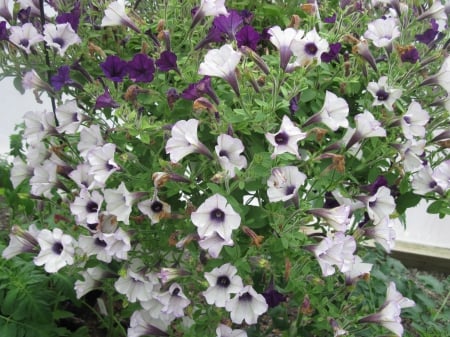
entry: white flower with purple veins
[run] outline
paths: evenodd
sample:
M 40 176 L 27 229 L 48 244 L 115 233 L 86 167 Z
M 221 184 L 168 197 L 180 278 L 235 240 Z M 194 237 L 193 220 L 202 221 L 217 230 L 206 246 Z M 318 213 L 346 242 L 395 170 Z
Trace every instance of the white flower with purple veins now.
M 393 105 L 397 99 L 401 97 L 402 93 L 402 89 L 395 89 L 388 86 L 387 81 L 388 79 L 385 75 L 379 78 L 378 82 L 369 82 L 367 89 L 372 95 L 376 99 L 372 104 L 373 106 L 384 105 L 387 110 L 393 111 Z
M 272 173 L 267 182 L 268 188 L 267 192 L 270 202 L 287 201 L 293 198 L 297 198 L 297 193 L 300 186 L 304 183 L 306 179 L 306 175 L 298 170 L 298 168 L 294 166 L 285 166 L 283 167 L 279 167 L 272 169 Z
M 404 136 L 408 139 L 415 137 L 423 138 L 425 135 L 425 126 L 429 120 L 429 115 L 426 110 L 422 109 L 421 105 L 417 102 L 414 101 L 410 103 L 407 111 L 400 120 L 401 125 Z
M 112 257 L 107 250 L 107 242 L 101 239 L 101 234 L 100 233 L 90 236 L 80 235 L 78 239 L 78 247 L 83 251 L 86 256 L 90 256 L 95 255 L 98 261 L 102 261 L 106 263 L 110 263 L 112 261 Z
M 102 185 L 95 181 L 93 176 L 89 174 L 90 168 L 90 167 L 87 163 L 83 163 L 76 166 L 78 167 L 67 175 L 77 184 L 78 188 L 83 189 L 91 190 L 92 189 L 104 187 Z
M 121 25 L 126 26 L 134 30 L 140 34 L 140 31 L 133 22 L 130 17 L 126 13 L 125 2 L 124 0 L 112 1 L 105 10 L 105 15 L 102 20 L 101 25 L 102 27 L 111 26 L 116 26 Z
M 333 275 L 336 271 L 336 267 L 343 273 L 350 271 L 355 259 L 354 255 L 353 255 L 356 249 L 356 244 L 355 240 L 351 235 L 347 236 L 341 232 L 336 232 L 333 237 L 326 237 L 317 245 L 309 248 L 315 255 L 322 270 L 323 277 Z
M 49 23 L 44 25 L 44 39 L 49 46 L 55 48 L 58 52 L 60 56 L 64 56 L 64 55 L 68 48 L 72 45 L 81 43 L 81 39 L 73 29 L 70 23 L 56 24 Z
M 35 265 L 40 266 L 44 265 L 44 269 L 49 273 L 54 273 L 67 265 L 72 265 L 74 262 L 74 241 L 71 236 L 63 233 L 61 229 L 56 228 L 52 231 L 45 229 L 41 230 L 37 236 L 37 240 L 41 249 L 38 256 L 34 258 Z
M 56 122 L 54 116 L 52 112 L 47 111 L 29 111 L 23 116 L 25 124 L 24 136 L 28 144 L 35 144 L 40 142 L 45 136 L 50 135 L 55 133 Z
M 0 2 L 0 17 L 9 22 L 12 18 L 13 9 L 14 5 L 14 1 L 12 0 L 3 0 L 1 1 Z M 4 21 L 2 20 L 0 20 L 0 21 Z
M 212 236 L 215 232 L 227 242 L 231 237 L 232 231 L 240 226 L 241 218 L 239 214 L 235 212 L 231 205 L 228 202 L 226 198 L 219 194 L 215 194 L 203 202 L 196 211 L 192 212 L 191 216 L 191 220 L 197 228 L 197 232 L 201 239 Z
M 229 263 L 228 263 L 216 268 L 215 268 L 210 272 L 205 272 L 205 277 L 209 284 L 209 288 L 202 293 L 208 304 L 217 306 L 218 307 L 225 307 L 226 302 L 230 299 L 231 295 L 239 292 L 243 287 L 243 283 L 241 277 L 237 275 L 237 269 Z
M 356 129 L 354 133 L 347 143 L 346 148 L 348 149 L 355 144 L 361 140 L 366 138 L 375 137 L 386 137 L 386 130 L 382 127 L 380 122 L 376 120 L 374 116 L 369 111 L 365 110 L 364 113 L 357 114 L 354 118 L 356 125 Z
M 219 49 L 213 49 L 209 50 L 205 56 L 204 61 L 200 64 L 198 72 L 201 75 L 205 75 L 215 77 L 219 77 L 227 81 L 238 96 L 240 94 L 235 70 L 241 58 L 242 54 L 239 52 L 234 50 L 230 44 L 225 44 Z
M 381 186 L 374 195 L 361 197 L 361 200 L 365 202 L 368 214 L 371 220 L 378 220 L 390 215 L 394 212 L 396 206 L 394 198 L 391 196 L 391 192 L 389 188 L 385 186 Z
M 222 238 L 219 234 L 215 233 L 210 236 L 203 238 L 198 241 L 199 246 L 203 249 L 207 251 L 212 258 L 218 258 L 223 247 L 226 246 L 233 246 L 234 242 L 231 237 L 226 239 Z
M 145 335 L 160 336 L 170 336 L 166 332 L 170 323 L 171 322 L 153 317 L 145 310 L 134 311 L 130 319 L 130 326 L 127 331 L 127 337 L 140 337 Z
M 73 203 L 70 204 L 70 208 L 71 212 L 75 217 L 78 224 L 91 224 L 98 223 L 98 218 L 100 209 L 103 202 L 103 196 L 97 191 L 93 191 L 91 195 L 87 189 L 83 188 L 80 192 L 79 196 L 76 197 Z
M 44 40 L 43 37 L 31 23 L 26 23 L 21 26 L 14 26 L 9 29 L 11 33 L 9 37 L 10 42 L 11 42 L 23 50 L 28 54 L 32 53 L 31 52 L 31 48 L 36 44 Z
M 50 92 L 53 92 L 53 88 L 46 82 L 42 80 L 42 79 L 37 72 L 33 69 L 24 74 L 22 80 L 22 85 L 24 89 L 29 90 L 42 90 Z
M 169 315 L 173 315 L 175 317 L 184 317 L 184 308 L 188 306 L 191 302 L 184 294 L 180 285 L 176 283 L 172 283 L 168 291 L 163 293 L 158 296 L 159 301 L 163 304 L 162 312 Z
M 338 130 L 340 127 L 344 128 L 348 128 L 349 124 L 347 118 L 349 111 L 349 107 L 345 99 L 339 97 L 332 92 L 326 91 L 326 94 L 324 104 L 321 110 L 319 111 L 318 116 L 321 122 L 334 131 Z
M 423 195 L 430 192 L 436 192 L 440 193 L 442 192 L 433 176 L 433 170 L 427 165 L 422 165 L 418 171 L 413 174 L 412 186 L 414 193 L 418 194 Z
M 129 234 L 121 228 L 116 228 L 118 229 L 111 233 L 99 233 L 99 239 L 104 241 L 107 245 L 105 247 L 107 254 L 120 260 L 128 260 L 128 253 L 131 249 L 131 240 Z
M 114 160 L 114 156 L 116 148 L 116 145 L 112 143 L 108 143 L 100 147 L 95 148 L 89 151 L 87 155 L 87 161 L 91 167 L 89 173 L 94 176 L 94 179 L 99 183 L 103 185 L 112 173 L 113 173 L 121 168 L 116 164 Z
M 409 139 L 402 144 L 394 145 L 399 151 L 402 157 L 403 161 L 403 167 L 406 172 L 413 172 L 418 170 L 423 164 L 423 160 L 419 157 L 423 155 L 426 144 L 426 140 L 424 139 L 417 140 L 413 139 Z
M 82 158 L 86 159 L 89 151 L 95 148 L 100 147 L 104 145 L 104 141 L 102 135 L 99 125 L 93 123 L 89 128 L 83 127 L 80 132 L 80 140 L 78 143 L 77 148 Z
M 21 182 L 28 178 L 32 176 L 33 170 L 32 166 L 27 165 L 19 156 L 15 156 L 17 157 L 14 157 L 10 173 L 10 180 L 13 186 L 13 188 L 17 188 L 17 186 L 19 186 Z
M 337 207 L 329 209 L 325 208 L 313 209 L 308 210 L 307 212 L 319 217 L 323 218 L 327 223 L 337 231 L 344 232 L 346 231 L 350 222 L 350 217 L 351 207 L 347 205 L 342 205 Z
M 319 36 L 315 29 L 314 29 L 306 33 L 304 37 L 298 34 L 293 40 L 290 47 L 293 54 L 297 58 L 294 62 L 294 66 L 306 66 L 310 64 L 314 61 L 318 64 L 322 63 L 321 62 L 321 57 L 322 53 L 327 52 L 329 48 L 329 45 L 327 41 Z
M 216 330 L 216 337 L 247 337 L 247 333 L 243 330 L 239 329 L 235 329 L 235 330 L 232 329 L 226 325 L 220 323 Z
M 57 165 L 49 160 L 47 160 L 42 164 L 35 167 L 33 171 L 33 175 L 30 180 L 31 190 L 31 194 L 37 196 L 43 196 L 47 198 L 51 199 L 53 195 L 51 189 L 56 185 L 58 181 L 57 174 Z
M 61 105 L 57 107 L 55 111 L 56 117 L 58 121 L 58 126 L 56 129 L 59 133 L 74 134 L 77 132 L 80 125 L 82 121 L 86 119 L 86 115 L 80 112 L 77 106 L 76 100 L 70 100 Z
M 382 217 L 384 218 L 374 220 L 374 227 L 366 227 L 364 230 L 364 234 L 368 237 L 379 243 L 383 247 L 387 253 L 391 252 L 395 245 L 396 233 L 393 227 L 393 222 L 388 216 Z
M 117 189 L 105 189 L 104 194 L 106 205 L 106 209 L 110 214 L 115 215 L 118 221 L 122 221 L 128 225 L 129 223 L 129 217 L 131 213 L 132 209 L 132 205 L 135 198 L 135 194 L 129 192 L 122 181 Z
M 212 158 L 210 151 L 198 140 L 197 131 L 199 121 L 195 119 L 191 119 L 189 120 L 179 120 L 172 126 L 170 139 L 168 139 L 165 147 L 166 153 L 170 155 L 170 162 L 177 163 L 186 156 L 192 153 L 200 153 Z
M 388 286 L 386 293 L 386 302 L 394 302 L 398 304 L 401 309 L 415 306 L 415 302 L 412 300 L 403 296 L 399 291 L 397 291 L 395 283 L 391 281 Z
M 267 33 L 271 36 L 270 39 L 271 43 L 279 50 L 280 56 L 280 68 L 285 71 L 288 64 L 292 55 L 291 46 L 293 40 L 297 35 L 300 39 L 304 33 L 302 30 L 298 31 L 293 28 L 287 28 L 283 30 L 278 26 L 274 26 L 269 29 Z
M 207 16 L 214 16 L 223 15 L 227 16 L 228 12 L 225 6 L 225 0 L 202 0 L 200 5 L 194 17 L 192 22 L 191 27 L 192 28 L 197 24 L 204 18 Z
M 432 175 L 432 177 L 436 182 L 437 185 L 444 194 L 450 187 L 450 160 L 445 160 L 447 161 L 444 161 L 434 168 Z
M 247 167 L 247 159 L 241 154 L 244 150 L 244 146 L 241 140 L 230 136 L 226 134 L 220 134 L 217 140 L 218 145 L 215 147 L 215 151 L 218 157 L 221 167 L 226 171 L 228 176 L 232 179 L 235 175 L 235 169 L 240 170 Z
M 277 155 L 284 153 L 290 153 L 295 155 L 299 159 L 301 158 L 298 151 L 298 147 L 297 142 L 301 140 L 306 138 L 306 133 L 301 132 L 299 128 L 295 126 L 288 116 L 284 115 L 283 118 L 282 123 L 278 132 L 276 133 L 266 133 L 265 136 L 269 143 L 274 146 L 274 150 L 271 156 L 273 160 Z
M 233 323 L 240 324 L 244 321 L 248 324 L 256 324 L 259 316 L 266 312 L 268 308 L 265 298 L 260 294 L 256 293 L 252 286 L 248 285 L 241 289 L 240 292 L 235 295 L 234 298 L 226 302 L 225 308 L 230 314 L 231 319 Z
M 126 295 L 127 299 L 131 302 L 142 301 L 147 301 L 152 299 L 152 293 L 154 285 L 158 284 L 159 282 L 157 278 L 154 274 L 148 273 L 146 274 L 142 272 L 135 272 L 128 268 L 126 276 L 120 277 L 114 284 L 116 290 L 121 294 Z
M 354 284 L 357 280 L 365 275 L 369 274 L 372 268 L 373 264 L 369 263 L 364 263 L 360 257 L 356 255 L 355 254 L 355 258 L 354 262 L 349 271 L 345 272 L 345 274 L 346 284 L 349 285 Z
M 35 251 L 38 245 L 37 237 L 40 232 L 34 224 L 31 224 L 27 230 L 22 229 L 16 225 L 12 225 L 11 232 L 9 235 L 10 240 L 8 245 L 3 251 L 1 256 L 5 259 L 10 259 L 15 256 L 25 252 L 31 252 Z
M 397 38 L 401 35 L 395 18 L 381 18 L 373 21 L 368 24 L 368 30 L 364 34 L 364 38 L 371 40 L 376 47 L 390 47 L 393 40 Z
M 170 217 L 171 211 L 171 206 L 168 204 L 162 201 L 156 196 L 154 198 L 142 201 L 137 204 L 138 208 L 142 213 L 150 218 L 152 224 L 158 223 L 161 219 L 165 218 Z
M 92 268 L 88 268 L 84 271 L 81 271 L 80 273 L 84 280 L 76 280 L 74 286 L 75 291 L 77 299 L 79 299 L 85 295 L 101 285 L 101 281 L 106 274 L 105 270 L 99 267 L 94 267 Z

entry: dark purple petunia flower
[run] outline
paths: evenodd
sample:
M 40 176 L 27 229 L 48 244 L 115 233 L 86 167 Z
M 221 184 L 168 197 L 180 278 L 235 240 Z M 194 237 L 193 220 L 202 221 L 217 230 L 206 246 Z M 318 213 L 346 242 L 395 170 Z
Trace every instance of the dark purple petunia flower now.
M 99 64 L 101 68 L 102 68 L 103 72 L 107 78 L 115 82 L 122 82 L 124 77 L 127 75 L 127 62 L 114 55 L 111 55 L 107 57 L 105 62 Z
M 433 41 L 434 41 L 439 32 L 438 30 L 439 26 L 436 21 L 435 19 L 431 19 L 430 22 L 431 28 L 427 29 L 423 34 L 417 34 L 415 35 L 415 39 L 420 42 L 428 45 L 429 44 Z
M 336 22 L 336 18 L 337 16 L 335 12 L 333 15 L 334 16 L 328 17 L 323 19 L 324 23 L 328 23 L 332 24 Z
M 57 74 L 53 75 L 50 80 L 51 84 L 56 91 L 61 91 L 62 87 L 69 84 L 73 84 L 74 82 L 70 77 L 70 67 L 66 65 L 62 66 L 58 69 Z
M 81 11 L 80 8 L 80 2 L 76 1 L 74 5 L 74 7 L 71 12 L 59 14 L 56 18 L 56 23 L 61 24 L 66 23 L 70 23 L 71 26 L 75 32 L 77 32 L 80 20 Z
M 134 82 L 142 82 L 147 83 L 152 81 L 154 77 L 155 67 L 153 59 L 142 53 L 137 53 L 139 54 L 134 55 L 133 59 L 127 63 L 127 68 L 130 79 Z
M 334 60 L 337 60 L 338 58 L 341 47 L 341 44 L 339 43 L 334 43 L 329 45 L 329 51 L 321 54 L 321 61 L 327 63 L 328 63 Z
M 116 108 L 120 106 L 116 101 L 114 101 L 110 94 L 108 89 L 106 87 L 105 90 L 103 94 L 99 96 L 98 97 L 95 104 L 95 109 L 106 108 Z
M 31 12 L 31 7 L 26 7 L 28 8 L 19 10 L 18 15 L 17 13 L 17 18 L 21 23 L 22 25 L 28 22 L 30 22 Z
M 240 29 L 239 31 L 236 35 L 237 44 L 239 48 L 242 46 L 246 46 L 250 48 L 255 51 L 258 43 L 259 43 L 260 39 L 260 35 L 252 26 L 248 25 L 247 25 Z
M 6 21 L 1 21 L 0 24 L 0 41 L 3 40 L 7 40 L 9 39 L 8 35 L 8 31 L 6 25 Z
M 381 175 L 377 177 L 373 183 L 362 187 L 364 190 L 368 191 L 369 195 L 375 195 L 377 192 L 379 188 L 383 186 L 388 187 L 388 182 L 386 178 L 383 176 Z
M 181 96 L 183 99 L 190 100 L 194 101 L 199 98 L 206 94 L 219 106 L 219 100 L 212 87 L 211 83 L 211 79 L 209 76 L 205 76 L 198 82 L 190 84 L 187 89 L 182 92 Z
M 171 70 L 175 70 L 178 74 L 179 72 L 177 65 L 177 55 L 172 52 L 168 51 L 164 51 L 160 54 L 160 58 L 155 62 L 158 69 L 159 70 L 163 72 L 167 72 Z
M 413 64 L 417 62 L 420 58 L 419 52 L 418 51 L 415 47 L 411 46 L 408 48 L 406 48 L 400 52 L 400 57 L 402 62 L 408 62 Z
M 274 287 L 274 282 L 272 279 L 268 287 L 262 294 L 270 308 L 273 308 L 277 306 L 282 302 L 286 301 L 286 296 L 277 291 Z
M 251 11 L 247 10 L 242 10 L 240 13 L 241 18 L 242 16 L 243 22 L 246 25 L 252 24 L 251 23 L 254 17 L 254 15 Z

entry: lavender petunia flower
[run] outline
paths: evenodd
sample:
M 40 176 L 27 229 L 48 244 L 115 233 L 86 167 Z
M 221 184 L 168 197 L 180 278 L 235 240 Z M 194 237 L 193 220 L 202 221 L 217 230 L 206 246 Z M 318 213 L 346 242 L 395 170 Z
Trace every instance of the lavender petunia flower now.
M 56 49 L 60 56 L 65 56 L 64 55 L 68 48 L 72 45 L 82 43 L 80 38 L 69 23 L 59 24 L 55 25 L 49 23 L 44 25 L 44 39 L 48 45 Z
M 74 81 L 70 79 L 70 67 L 66 65 L 59 67 L 57 73 L 58 74 L 53 75 L 50 80 L 51 84 L 56 91 L 60 91 L 61 90 L 63 86 L 74 83 Z
M 142 82 L 147 83 L 152 81 L 154 77 L 155 68 L 153 60 L 145 54 L 139 53 L 134 55 L 133 59 L 127 63 L 127 68 L 130 79 L 134 82 Z
M 115 55 L 111 55 L 106 58 L 105 62 L 100 63 L 101 68 L 106 77 L 114 82 L 122 82 L 127 73 L 127 62 L 123 60 L 119 57 Z
M 132 29 L 138 33 L 140 33 L 139 29 L 127 15 L 125 8 L 125 0 L 119 0 L 110 3 L 108 7 L 105 11 L 105 15 L 102 20 L 101 27 L 112 26 L 116 26 L 121 25 L 126 26 Z
M 168 51 L 164 51 L 160 54 L 160 58 L 155 62 L 157 67 L 159 71 L 166 72 L 173 70 L 179 73 L 178 67 L 177 64 L 177 55 L 172 52 Z
M 242 46 L 246 46 L 252 49 L 252 50 L 256 50 L 258 44 L 260 40 L 260 35 L 252 26 L 248 25 L 246 25 L 240 30 L 239 31 L 236 35 L 237 44 L 239 48 Z

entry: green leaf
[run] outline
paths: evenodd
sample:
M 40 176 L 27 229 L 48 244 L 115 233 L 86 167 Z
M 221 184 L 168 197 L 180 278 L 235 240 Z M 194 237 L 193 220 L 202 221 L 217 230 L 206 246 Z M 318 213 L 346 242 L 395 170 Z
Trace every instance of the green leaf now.
M 420 202 L 421 198 L 420 196 L 415 194 L 412 192 L 406 192 L 408 193 L 401 194 L 397 199 L 396 209 L 399 214 L 403 214 L 406 210 L 407 209 L 415 206 Z
M 437 279 L 431 275 L 424 274 L 422 275 L 417 275 L 416 278 L 422 282 L 427 286 L 433 290 L 435 292 L 439 294 L 443 294 L 445 290 L 443 284 Z
M 311 89 L 305 89 L 301 94 L 301 101 L 303 102 L 307 102 L 311 101 L 316 98 L 317 92 L 317 90 Z

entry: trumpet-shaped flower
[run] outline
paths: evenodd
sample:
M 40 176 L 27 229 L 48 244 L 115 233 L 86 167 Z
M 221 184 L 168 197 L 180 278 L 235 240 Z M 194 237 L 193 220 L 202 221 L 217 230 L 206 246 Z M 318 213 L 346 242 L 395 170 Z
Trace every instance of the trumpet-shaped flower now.
M 70 100 L 61 105 L 56 108 L 55 114 L 58 121 L 58 125 L 56 129 L 59 133 L 74 134 L 77 132 L 81 122 L 87 118 L 84 114 L 79 111 L 77 104 L 75 100 Z
M 201 20 L 207 16 L 229 15 L 225 5 L 225 0 L 202 0 L 200 6 L 197 10 L 193 18 L 193 23 L 192 21 L 191 28 L 192 28 L 198 24 Z
M 27 54 L 31 54 L 31 47 L 40 42 L 44 40 L 44 37 L 38 33 L 37 29 L 34 27 L 32 23 L 26 23 L 21 26 L 14 26 L 9 29 L 11 33 L 9 37 L 10 42 L 14 43 L 15 45 L 24 50 Z
M 72 45 L 81 43 L 81 39 L 73 29 L 70 23 L 60 24 L 51 24 L 49 23 L 44 25 L 44 39 L 48 45 L 55 48 L 58 52 L 60 56 L 64 56 L 64 55 L 68 48 Z
M 226 241 L 230 239 L 232 231 L 238 228 L 240 224 L 241 218 L 239 214 L 235 212 L 231 205 L 228 202 L 226 198 L 218 194 L 214 194 L 203 202 L 196 211 L 192 212 L 191 217 L 193 224 L 197 227 L 197 231 L 201 239 L 202 238 L 209 237 L 216 233 Z
M 325 208 L 313 209 L 308 210 L 308 212 L 314 215 L 322 218 L 332 227 L 337 231 L 344 232 L 346 231 L 348 226 L 350 222 L 350 217 L 351 207 L 348 205 L 342 205 L 337 207 L 329 209 Z
M 143 214 L 147 215 L 150 219 L 152 224 L 156 224 L 162 219 L 170 217 L 171 211 L 171 206 L 168 204 L 162 201 L 156 196 L 154 198 L 142 201 L 138 203 L 138 208 Z
M 215 268 L 210 272 L 205 272 L 205 277 L 209 284 L 209 288 L 202 293 L 208 304 L 217 306 L 218 307 L 225 307 L 227 301 L 230 300 L 231 294 L 238 293 L 243 287 L 243 285 L 241 277 L 237 275 L 237 269 L 229 263 L 228 263 L 216 268 Z
M 321 62 L 321 54 L 329 50 L 329 45 L 327 41 L 319 36 L 316 30 L 314 29 L 310 31 L 303 37 L 297 34 L 293 40 L 290 47 L 293 54 L 296 58 L 293 66 L 306 66 L 310 64 L 314 61 L 320 64 Z
M 105 10 L 105 15 L 102 20 L 101 25 L 102 27 L 123 25 L 132 29 L 138 33 L 140 33 L 139 28 L 135 25 L 131 19 L 126 13 L 125 4 L 125 0 L 118 0 L 110 3 L 108 7 Z
M 154 76 L 155 68 L 153 59 L 142 53 L 139 53 L 134 55 L 133 59 L 127 63 L 127 69 L 130 79 L 134 82 L 140 82 L 147 83 L 152 81 Z
M 218 233 L 213 233 L 212 235 L 205 237 L 202 239 L 200 239 L 198 243 L 201 248 L 207 251 L 212 258 L 218 258 L 223 247 L 226 246 L 233 246 L 234 242 L 231 237 L 226 239 L 221 237 Z
M 433 170 L 427 165 L 422 165 L 418 171 L 413 174 L 412 186 L 413 190 L 416 194 L 424 195 L 430 192 L 434 192 L 443 193 L 433 176 Z
M 374 227 L 366 227 L 364 230 L 364 234 L 368 237 L 379 243 L 383 247 L 387 253 L 390 253 L 392 248 L 395 246 L 396 233 L 393 227 L 393 222 L 388 216 L 378 219 L 374 221 Z
M 239 329 L 235 329 L 235 330 L 232 329 L 226 325 L 220 323 L 216 330 L 216 337 L 247 337 L 247 333 L 243 330 Z
M 272 173 L 267 182 L 268 188 L 267 192 L 270 202 L 285 201 L 297 198 L 297 193 L 300 186 L 304 183 L 306 179 L 306 175 L 298 170 L 298 168 L 294 166 L 287 166 L 283 167 L 279 167 L 272 169 Z
M 88 268 L 84 271 L 80 272 L 84 280 L 76 280 L 74 286 L 75 291 L 77 299 L 79 299 L 88 293 L 93 290 L 101 284 L 101 281 L 106 274 L 106 271 L 99 267 L 94 267 L 92 268 Z
M 33 171 L 33 175 L 30 180 L 31 190 L 31 194 L 38 196 L 44 196 L 48 198 L 52 198 L 52 188 L 56 185 L 58 181 L 57 172 L 57 165 L 49 160 L 45 160 L 42 164 L 35 167 Z
M 256 293 L 252 286 L 248 285 L 243 288 L 236 294 L 234 298 L 226 302 L 225 308 L 230 314 L 231 319 L 233 323 L 240 324 L 244 321 L 248 324 L 256 324 L 259 316 L 266 312 L 268 308 L 265 298 L 260 294 Z
M 450 94 L 450 56 L 447 56 L 441 66 L 439 70 L 435 75 L 431 76 L 425 80 L 422 84 L 423 85 L 439 85 L 443 88 Z
M 31 224 L 27 230 L 22 229 L 16 225 L 13 226 L 9 235 L 10 240 L 8 245 L 2 252 L 2 257 L 5 259 L 10 259 L 19 254 L 26 252 L 31 252 L 35 251 L 38 246 L 37 236 L 40 232 L 34 224 Z
M 437 185 L 444 194 L 450 187 L 450 160 L 445 160 L 447 161 L 444 161 L 434 168 L 432 175 L 432 177 L 436 182 Z
M 364 38 L 371 40 L 376 47 L 391 47 L 392 41 L 400 36 L 400 31 L 397 24 L 397 20 L 394 18 L 381 18 L 373 21 L 368 24 L 368 29 L 364 34 Z
M 421 107 L 420 103 L 414 101 L 410 103 L 410 104 L 406 113 L 402 117 L 400 121 L 403 133 L 406 139 L 411 139 L 414 137 L 418 137 L 423 138 L 425 135 L 425 126 L 429 120 L 429 116 L 428 112 Z
M 304 31 L 298 31 L 293 28 L 287 28 L 283 30 L 278 26 L 274 26 L 269 29 L 268 33 L 270 36 L 270 40 L 273 45 L 279 50 L 280 56 L 280 68 L 285 71 L 292 55 L 291 46 L 292 42 L 296 36 L 299 38 L 303 37 Z
M 391 192 L 389 188 L 385 186 L 381 186 L 374 195 L 361 197 L 361 200 L 366 203 L 367 210 L 369 217 L 373 220 L 378 220 L 390 215 L 394 212 L 396 206 L 394 198 L 391 196 Z
M 386 76 L 382 76 L 377 82 L 370 82 L 367 87 L 367 89 L 372 95 L 375 99 L 372 106 L 384 105 L 387 110 L 393 111 L 393 105 L 397 99 L 401 97 L 402 93 L 402 89 L 395 89 L 388 86 L 387 81 L 388 78 Z
M 219 49 L 215 49 L 209 50 L 205 57 L 204 61 L 201 63 L 198 72 L 199 74 L 204 75 L 222 78 L 230 84 L 232 88 L 239 97 L 240 93 L 235 70 L 241 58 L 242 54 L 239 52 L 234 50 L 230 44 L 225 44 Z
M 29 111 L 23 116 L 25 124 L 24 136 L 28 144 L 34 144 L 38 143 L 46 136 L 55 133 L 56 123 L 53 113 L 49 111 Z
M 188 155 L 192 153 L 200 153 L 205 155 L 211 158 L 211 154 L 204 144 L 199 141 L 197 135 L 197 130 L 199 121 L 195 119 L 191 119 L 187 121 L 182 119 L 174 124 L 171 130 L 171 138 L 167 142 L 165 148 L 166 152 L 170 155 L 171 162 L 177 163 L 183 158 Z
M 103 72 L 107 78 L 114 82 L 122 82 L 128 71 L 127 62 L 123 60 L 119 57 L 115 55 L 109 55 L 104 62 L 100 63 L 100 67 L 101 67 Z
M 369 274 L 371 270 L 373 265 L 370 263 L 364 263 L 360 257 L 356 255 L 355 254 L 355 258 L 354 262 L 349 271 L 345 272 L 346 285 L 350 285 L 355 284 L 357 280 L 365 275 Z
M 122 294 L 126 295 L 127 299 L 131 302 L 142 301 L 147 301 L 152 299 L 152 292 L 154 285 L 158 284 L 158 280 L 156 276 L 150 273 L 146 274 L 142 272 L 135 272 L 128 268 L 126 276 L 118 278 L 114 285 L 114 286 L 117 291 Z
M 98 218 L 100 209 L 103 202 L 103 196 L 97 191 L 93 191 L 91 195 L 87 189 L 83 188 L 80 192 L 80 195 L 75 198 L 74 202 L 70 205 L 70 209 L 72 213 L 76 218 L 78 224 L 91 224 L 98 223 Z
M 403 167 L 406 172 L 413 172 L 419 170 L 423 164 L 423 160 L 419 157 L 423 155 L 426 144 L 426 140 L 424 139 L 414 140 L 416 139 L 409 139 L 402 144 L 394 145 L 399 151 L 402 157 L 403 161 Z
M 129 217 L 131 213 L 133 201 L 139 196 L 135 193 L 130 193 L 122 181 L 117 189 L 105 189 L 104 194 L 106 204 L 106 209 L 109 214 L 115 215 L 118 221 L 122 221 L 126 224 L 129 224 Z
M 83 158 L 87 159 L 88 152 L 96 148 L 104 145 L 104 143 L 99 125 L 93 123 L 89 128 L 83 127 L 80 132 L 80 140 L 78 143 L 77 148 Z
M 109 264 L 112 260 L 112 255 L 107 251 L 108 246 L 107 242 L 101 239 L 101 233 L 97 233 L 91 236 L 84 235 L 80 235 L 78 239 L 78 246 L 83 253 L 87 256 L 95 256 L 97 260 L 102 261 Z
M 356 125 L 356 129 L 355 131 L 347 143 L 346 148 L 348 149 L 361 140 L 366 138 L 375 137 L 386 137 L 386 130 L 381 127 L 381 123 L 375 119 L 375 117 L 369 111 L 365 110 L 364 113 L 359 114 L 354 117 Z
M 163 304 L 163 309 L 162 307 L 161 312 L 168 315 L 172 315 L 175 317 L 184 317 L 184 308 L 188 306 L 191 302 L 184 294 L 180 285 L 176 283 L 172 283 L 167 292 L 163 293 L 158 296 L 159 301 Z
M 306 133 L 301 132 L 299 128 L 295 126 L 288 116 L 284 115 L 283 118 L 282 123 L 278 132 L 276 133 L 266 133 L 265 136 L 269 143 L 274 146 L 274 151 L 272 154 L 272 160 L 278 155 L 284 153 L 290 153 L 295 155 L 300 160 L 300 156 L 298 150 L 297 142 L 305 138 L 306 138 Z
M 127 331 L 127 337 L 140 337 L 146 335 L 160 336 L 165 337 L 169 337 L 169 334 L 165 332 L 168 328 L 170 321 L 168 321 L 151 316 L 147 310 L 140 310 L 133 313 L 130 319 L 130 326 Z
M 52 231 L 45 229 L 41 230 L 37 236 L 37 240 L 41 249 L 38 256 L 34 258 L 35 265 L 40 266 L 44 265 L 44 269 L 49 273 L 54 273 L 67 265 L 72 265 L 74 262 L 74 241 L 71 236 L 63 233 L 61 229 L 56 228 Z
M 308 119 L 303 126 L 304 127 L 313 123 L 321 122 L 334 131 L 338 130 L 339 127 L 348 128 L 349 124 L 347 118 L 349 112 L 349 108 L 347 103 L 345 99 L 339 97 L 332 92 L 326 91 L 325 100 L 323 106 L 320 111 Z
M 119 170 L 119 166 L 115 163 L 114 159 L 114 155 L 116 147 L 115 144 L 108 143 L 100 147 L 95 148 L 88 152 L 87 157 L 88 162 L 91 168 L 89 173 L 94 176 L 94 179 L 101 184 L 104 184 L 111 174 L 118 170 Z
M 241 140 L 230 136 L 226 134 L 220 134 L 217 140 L 218 144 L 215 148 L 216 153 L 219 158 L 219 162 L 222 168 L 226 171 L 228 176 L 232 179 L 235 175 L 235 169 L 240 170 L 247 167 L 247 159 L 241 154 L 244 150 L 244 146 Z

